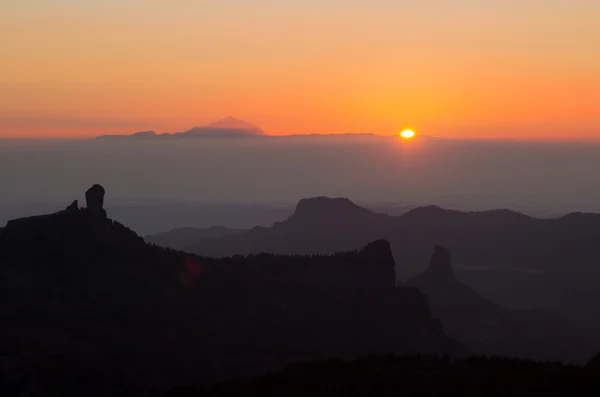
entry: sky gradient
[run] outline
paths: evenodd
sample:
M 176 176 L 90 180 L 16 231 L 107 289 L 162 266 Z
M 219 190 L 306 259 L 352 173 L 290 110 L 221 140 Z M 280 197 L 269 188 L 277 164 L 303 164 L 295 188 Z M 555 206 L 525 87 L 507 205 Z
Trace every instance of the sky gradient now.
M 600 1 L 594 0 L 344 0 L 229 0 L 209 1 L 103 0 L 0 0 L 0 137 L 81 137 L 153 129 L 159 132 L 180 131 L 228 116 L 246 119 L 272 134 L 369 132 L 389 135 L 408 127 L 425 134 L 449 138 L 600 139 Z

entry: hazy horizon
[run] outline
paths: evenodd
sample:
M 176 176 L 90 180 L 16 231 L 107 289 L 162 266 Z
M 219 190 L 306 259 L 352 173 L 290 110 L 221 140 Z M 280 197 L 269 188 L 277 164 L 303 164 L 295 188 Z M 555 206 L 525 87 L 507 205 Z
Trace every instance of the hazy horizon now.
M 556 216 L 571 212 L 600 212 L 600 184 L 597 179 L 597 171 L 600 167 L 600 144 L 574 143 L 497 142 L 429 139 L 421 137 L 408 141 L 388 137 L 366 136 L 299 136 L 286 138 L 236 139 L 192 139 L 168 141 L 127 140 L 123 141 L 22 141 L 18 143 L 0 139 L 0 179 L 4 181 L 0 194 L 0 202 L 4 208 L 0 217 L 2 223 L 14 216 L 35 215 L 38 209 L 60 209 L 75 199 L 83 200 L 82 194 L 90 184 L 100 183 L 108 189 L 107 207 L 129 208 L 148 206 L 156 208 L 195 207 L 196 218 L 179 225 L 185 217 L 173 215 L 171 226 L 211 226 L 202 220 L 198 209 L 218 205 L 232 205 L 291 209 L 302 198 L 321 196 L 346 197 L 361 205 L 394 213 L 418 206 L 432 205 L 461 210 L 481 210 L 507 208 L 537 216 Z M 228 224 L 230 217 L 209 217 L 211 221 L 228 226 L 250 226 L 246 223 Z M 281 219 L 271 216 L 264 218 L 252 218 L 259 224 Z

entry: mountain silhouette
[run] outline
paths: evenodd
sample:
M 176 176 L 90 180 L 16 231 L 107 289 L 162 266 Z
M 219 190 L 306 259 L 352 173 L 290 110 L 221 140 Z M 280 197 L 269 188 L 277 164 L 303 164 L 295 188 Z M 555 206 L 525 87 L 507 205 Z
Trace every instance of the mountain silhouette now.
M 256 227 L 244 233 L 204 239 L 181 249 L 188 252 L 210 256 L 245 255 L 262 252 L 271 252 L 281 254 L 329 254 L 340 251 L 346 251 L 379 239 L 390 241 L 400 281 L 409 279 L 424 271 L 433 246 L 442 245 L 452 251 L 456 265 L 454 270 L 479 294 L 511 310 L 525 310 L 542 309 L 565 318 L 593 334 L 600 331 L 600 319 L 596 314 L 596 303 L 600 298 L 600 273 L 597 265 L 600 261 L 600 215 L 576 213 L 553 219 L 540 219 L 504 209 L 498 210 L 465 212 L 445 209 L 434 206 L 417 208 L 399 216 L 377 214 L 357 206 L 347 199 L 330 199 L 322 197 L 302 200 L 290 217 L 269 227 Z
M 60 374 L 48 375 L 49 382 L 65 382 L 72 388 L 87 395 L 112 395 L 115 388 L 126 390 L 143 386 L 161 389 L 206 379 L 251 375 L 280 367 L 293 361 L 326 358 L 353 358 L 374 354 L 438 353 L 459 356 L 466 354 L 466 349 L 445 335 L 440 322 L 431 316 L 425 295 L 415 289 L 395 286 L 395 264 L 388 241 L 376 240 L 364 245 L 362 249 L 331 255 L 307 256 L 287 256 L 268 254 L 212 258 L 193 255 L 148 244 L 133 231 L 108 217 L 103 207 L 105 188 L 95 184 L 86 194 L 87 207 L 72 205 L 57 213 L 13 220 L 0 230 L 0 310 L 5 318 L 0 325 L 0 352 L 5 363 L 29 362 L 26 367 L 36 372 L 62 367 Z
M 155 131 L 143 131 L 128 135 L 103 135 L 96 138 L 106 140 L 123 138 L 136 139 L 194 138 L 221 138 L 252 137 L 266 135 L 264 131 L 258 127 L 248 122 L 237 119 L 233 117 L 228 117 L 205 126 L 197 126 L 182 132 L 157 134 Z
M 342 251 L 352 250 L 358 246 L 363 246 L 371 241 L 382 239 L 385 234 L 384 230 L 390 218 L 385 215 L 376 214 L 358 206 L 346 198 L 337 198 L 317 197 L 299 201 L 292 216 L 281 222 L 277 222 L 271 227 L 256 227 L 244 233 L 240 233 L 202 240 L 183 249 L 190 252 L 201 252 L 209 256 L 225 256 L 239 254 L 244 255 L 253 253 L 268 252 L 291 254 L 329 254 Z
M 265 132 L 255 125 L 245 121 L 230 116 L 210 124 L 205 128 L 217 128 L 247 131 L 249 132 L 254 131 L 254 133 L 261 135 Z
M 580 361 L 586 359 L 589 354 L 579 332 L 565 320 L 541 310 L 536 310 L 511 312 L 497 304 L 481 296 L 466 284 L 458 280 L 453 271 L 450 253 L 444 247 L 436 246 L 427 269 L 407 282 L 407 286 L 414 287 L 427 294 L 432 313 L 443 322 L 444 328 L 450 335 L 479 353 L 498 356 L 535 358 L 541 360 L 570 361 L 575 358 Z
M 176 137 L 232 137 L 255 136 L 265 135 L 264 131 L 252 124 L 232 117 L 228 117 L 206 126 L 195 127 L 187 131 L 173 134 Z

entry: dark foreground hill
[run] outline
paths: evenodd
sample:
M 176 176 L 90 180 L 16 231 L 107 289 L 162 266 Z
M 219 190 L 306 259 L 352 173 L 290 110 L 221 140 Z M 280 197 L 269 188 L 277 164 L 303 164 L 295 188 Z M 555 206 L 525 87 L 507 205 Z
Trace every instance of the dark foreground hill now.
M 366 355 L 436 353 L 457 357 L 467 353 L 466 349 L 446 336 L 439 321 L 430 314 L 425 296 L 416 289 L 395 287 L 395 265 L 388 242 L 381 240 L 367 244 L 362 250 L 324 256 L 287 256 L 264 254 L 213 259 L 183 253 L 150 245 L 126 227 L 108 218 L 102 206 L 105 189 L 96 185 L 87 193 L 88 207 L 80 210 L 76 202 L 60 213 L 11 221 L 0 232 L 0 351 L 3 388 L 20 393 L 33 390 L 38 395 L 120 395 L 142 390 L 163 390 L 194 382 L 257 374 L 300 360 L 339 358 L 351 359 Z
M 165 396 L 172 397 L 208 396 L 213 397 L 247 396 L 278 397 L 292 396 L 296 397 L 313 396 L 327 397 L 358 396 L 372 397 L 397 396 L 421 396 L 425 397 L 450 396 L 524 396 L 549 396 L 598 395 L 600 391 L 600 373 L 592 367 L 584 368 L 549 362 L 544 363 L 514 359 L 475 357 L 452 362 L 446 358 L 431 356 L 415 356 L 401 357 L 387 356 L 364 358 L 352 361 L 335 360 L 301 363 L 290 366 L 281 371 L 248 381 L 226 383 L 175 390 Z

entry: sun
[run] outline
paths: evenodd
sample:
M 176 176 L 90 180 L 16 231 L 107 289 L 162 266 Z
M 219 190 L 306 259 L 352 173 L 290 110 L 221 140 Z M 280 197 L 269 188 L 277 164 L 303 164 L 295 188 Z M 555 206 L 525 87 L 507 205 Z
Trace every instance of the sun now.
M 416 134 L 415 133 L 413 130 L 408 129 L 401 131 L 400 136 L 404 139 L 410 139 L 414 138 Z

